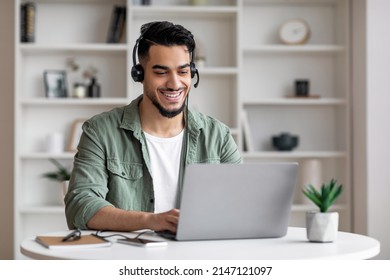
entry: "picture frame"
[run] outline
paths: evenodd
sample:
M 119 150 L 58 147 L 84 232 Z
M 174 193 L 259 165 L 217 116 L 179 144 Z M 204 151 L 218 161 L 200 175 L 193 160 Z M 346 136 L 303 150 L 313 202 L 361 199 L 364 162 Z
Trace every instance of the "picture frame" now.
M 86 119 L 80 119 L 82 118 L 78 119 L 75 119 L 72 123 L 71 127 L 69 140 L 68 144 L 67 151 L 71 152 L 75 152 L 77 151 L 77 147 L 81 137 L 83 131 L 82 130 L 82 126 Z
M 60 70 L 46 70 L 43 75 L 44 77 L 44 82 L 46 97 L 51 98 L 60 98 L 67 97 L 67 86 L 66 71 Z

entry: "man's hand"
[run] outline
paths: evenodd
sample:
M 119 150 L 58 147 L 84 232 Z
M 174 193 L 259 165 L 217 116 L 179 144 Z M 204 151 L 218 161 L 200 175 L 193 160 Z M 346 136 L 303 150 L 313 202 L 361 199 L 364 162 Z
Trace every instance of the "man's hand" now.
M 148 228 L 149 228 L 156 231 L 163 231 L 167 230 L 172 232 L 175 233 L 177 229 L 178 219 L 179 221 L 179 215 L 180 211 L 177 209 L 172 209 L 172 210 L 165 212 L 156 214 L 152 214 L 151 218 L 149 220 L 149 224 Z
M 166 231 L 176 232 L 180 211 L 177 209 L 173 209 L 169 211 L 157 214 L 148 212 L 134 211 L 128 211 L 110 206 L 101 208 L 88 222 L 88 229 L 104 230 L 131 231 L 145 229 L 149 229 L 157 231 Z

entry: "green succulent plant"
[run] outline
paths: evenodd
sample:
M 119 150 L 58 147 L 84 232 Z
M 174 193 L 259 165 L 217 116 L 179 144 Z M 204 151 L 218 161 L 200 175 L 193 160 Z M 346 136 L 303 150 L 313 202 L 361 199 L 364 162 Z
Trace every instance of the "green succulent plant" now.
M 303 191 L 304 195 L 310 199 L 313 203 L 319 207 L 320 212 L 324 213 L 328 211 L 328 210 L 334 203 L 338 197 L 339 197 L 343 190 L 343 186 L 341 184 L 337 184 L 337 182 L 334 178 L 328 183 L 324 183 L 321 188 L 319 192 L 313 185 L 309 184 L 304 187 Z
M 61 182 L 63 181 L 67 181 L 70 179 L 70 175 L 71 175 L 70 171 L 58 162 L 57 160 L 53 159 L 48 159 L 57 167 L 57 171 L 51 172 L 49 172 L 42 174 L 42 177 L 52 180 Z

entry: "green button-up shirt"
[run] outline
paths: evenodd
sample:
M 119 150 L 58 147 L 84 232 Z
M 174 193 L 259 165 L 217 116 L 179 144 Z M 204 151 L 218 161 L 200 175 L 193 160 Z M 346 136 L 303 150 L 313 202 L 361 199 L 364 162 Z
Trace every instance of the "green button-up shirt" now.
M 154 193 L 149 154 L 145 138 L 141 126 L 138 105 L 142 98 L 142 95 L 126 106 L 114 109 L 109 112 L 105 112 L 93 117 L 83 124 L 83 131 L 74 160 L 74 164 L 68 192 L 65 198 L 67 223 L 69 228 L 87 229 L 87 223 L 100 208 L 107 206 L 112 206 L 123 209 L 150 212 L 154 212 Z M 182 163 L 179 173 L 179 188 L 181 192 L 185 164 L 202 163 L 241 163 L 242 159 L 228 127 L 215 119 L 200 113 L 188 111 L 188 123 L 181 158 Z

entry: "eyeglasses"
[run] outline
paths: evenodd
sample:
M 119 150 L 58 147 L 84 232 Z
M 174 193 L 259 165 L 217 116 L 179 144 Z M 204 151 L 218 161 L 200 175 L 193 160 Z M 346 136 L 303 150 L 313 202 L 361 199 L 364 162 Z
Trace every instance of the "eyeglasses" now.
M 62 239 L 62 242 L 76 241 L 80 239 L 81 239 L 81 230 L 79 229 L 77 229 L 71 232 Z M 121 234 L 116 233 L 114 234 L 104 235 L 101 233 L 105 232 L 104 230 L 100 230 L 95 233 L 93 233 L 91 234 L 102 239 L 106 240 L 106 238 L 114 237 L 115 236 L 125 238 L 129 238 L 128 236 Z M 142 235 L 151 231 L 144 231 L 140 233 L 133 239 L 137 239 Z
M 62 242 L 66 242 L 79 240 L 81 237 L 81 230 L 79 229 L 77 229 L 73 231 L 66 236 L 62 239 Z
M 128 239 L 129 237 L 125 235 L 117 233 L 113 234 L 105 235 L 101 234 L 106 231 L 104 230 L 98 230 L 100 231 L 96 231 L 98 232 L 91 234 L 103 239 L 104 239 L 112 237 L 120 237 Z M 152 231 L 144 231 L 138 234 L 138 235 L 133 238 L 136 239 L 137 239 L 142 235 L 148 232 L 154 232 Z

